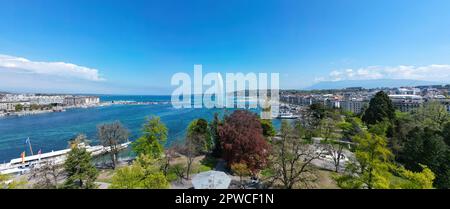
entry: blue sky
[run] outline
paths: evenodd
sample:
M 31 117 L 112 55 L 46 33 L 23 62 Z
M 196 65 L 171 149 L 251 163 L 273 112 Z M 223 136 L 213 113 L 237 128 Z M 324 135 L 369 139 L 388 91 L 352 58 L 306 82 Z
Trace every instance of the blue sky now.
M 212 1 L 188 0 L 143 1 L 43 0 L 36 1 L 16 0 L 0 0 L 0 91 L 25 91 L 142 94 L 169 94 L 175 87 L 170 86 L 170 77 L 177 72 L 192 73 L 194 64 L 202 64 L 204 72 L 280 72 L 281 88 L 303 88 L 320 81 L 390 78 L 426 80 L 450 82 L 450 1 L 444 0 L 352 0 L 276 1 L 216 0 Z

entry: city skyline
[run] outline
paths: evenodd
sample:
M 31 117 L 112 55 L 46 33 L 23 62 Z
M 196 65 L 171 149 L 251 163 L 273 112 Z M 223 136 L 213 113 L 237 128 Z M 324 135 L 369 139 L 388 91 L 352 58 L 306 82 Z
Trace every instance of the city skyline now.
M 170 77 L 177 72 L 191 73 L 194 64 L 202 64 L 205 72 L 253 72 L 280 73 L 280 88 L 285 89 L 303 89 L 321 82 L 387 79 L 402 79 L 446 83 L 450 80 L 450 61 L 447 56 L 450 52 L 450 15 L 447 11 L 450 3 L 445 1 L 378 1 L 373 3 L 353 1 L 317 1 L 313 2 L 299 1 L 268 1 L 263 3 L 235 1 L 217 2 L 196 1 L 192 2 L 175 1 L 162 3 L 137 1 L 131 4 L 119 1 L 90 1 L 63 2 L 57 1 L 34 2 L 24 1 L 4 2 L 0 10 L 0 91 L 25 92 L 132 94 L 160 95 L 169 94 L 176 87 L 170 86 Z

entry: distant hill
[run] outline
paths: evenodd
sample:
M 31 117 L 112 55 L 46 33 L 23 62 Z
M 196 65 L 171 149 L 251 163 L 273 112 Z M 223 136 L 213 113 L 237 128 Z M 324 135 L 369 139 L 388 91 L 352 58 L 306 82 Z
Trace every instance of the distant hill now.
M 334 81 L 326 81 L 317 83 L 309 87 L 305 88 L 305 90 L 311 90 L 334 89 L 341 89 L 351 87 L 376 88 L 383 87 L 396 88 L 394 87 L 409 86 L 432 85 L 440 85 L 445 83 L 426 81 L 413 80 L 403 79 L 375 79 L 373 80 L 356 80 Z

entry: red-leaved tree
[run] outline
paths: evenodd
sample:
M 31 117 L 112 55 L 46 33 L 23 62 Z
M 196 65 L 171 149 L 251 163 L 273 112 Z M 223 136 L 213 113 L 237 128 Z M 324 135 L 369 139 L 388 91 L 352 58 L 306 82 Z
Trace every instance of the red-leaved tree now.
M 263 131 L 257 115 L 248 111 L 240 110 L 236 110 L 229 116 L 225 117 L 224 123 L 219 126 L 218 131 L 223 152 L 223 158 L 227 161 L 228 167 L 235 163 L 244 163 L 253 174 L 255 174 L 266 165 L 270 147 L 269 145 L 263 136 Z

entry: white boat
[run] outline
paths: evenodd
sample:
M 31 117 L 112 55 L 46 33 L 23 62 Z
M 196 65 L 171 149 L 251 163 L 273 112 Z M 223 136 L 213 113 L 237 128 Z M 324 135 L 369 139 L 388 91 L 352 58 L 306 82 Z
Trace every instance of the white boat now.
M 17 174 L 21 175 L 27 172 L 32 168 L 41 166 L 43 163 L 51 161 L 54 164 L 63 164 L 66 158 L 67 153 L 72 149 L 64 149 L 62 150 L 54 151 L 46 153 L 38 154 L 22 158 L 17 158 L 13 159 L 8 163 L 0 164 L 0 174 Z M 86 148 L 87 151 L 91 153 L 92 156 L 96 156 L 104 154 L 110 152 L 110 147 L 105 147 L 101 145 L 92 146 L 81 144 L 78 146 Z M 127 148 L 131 142 L 126 142 L 118 146 L 118 150 L 121 150 Z

